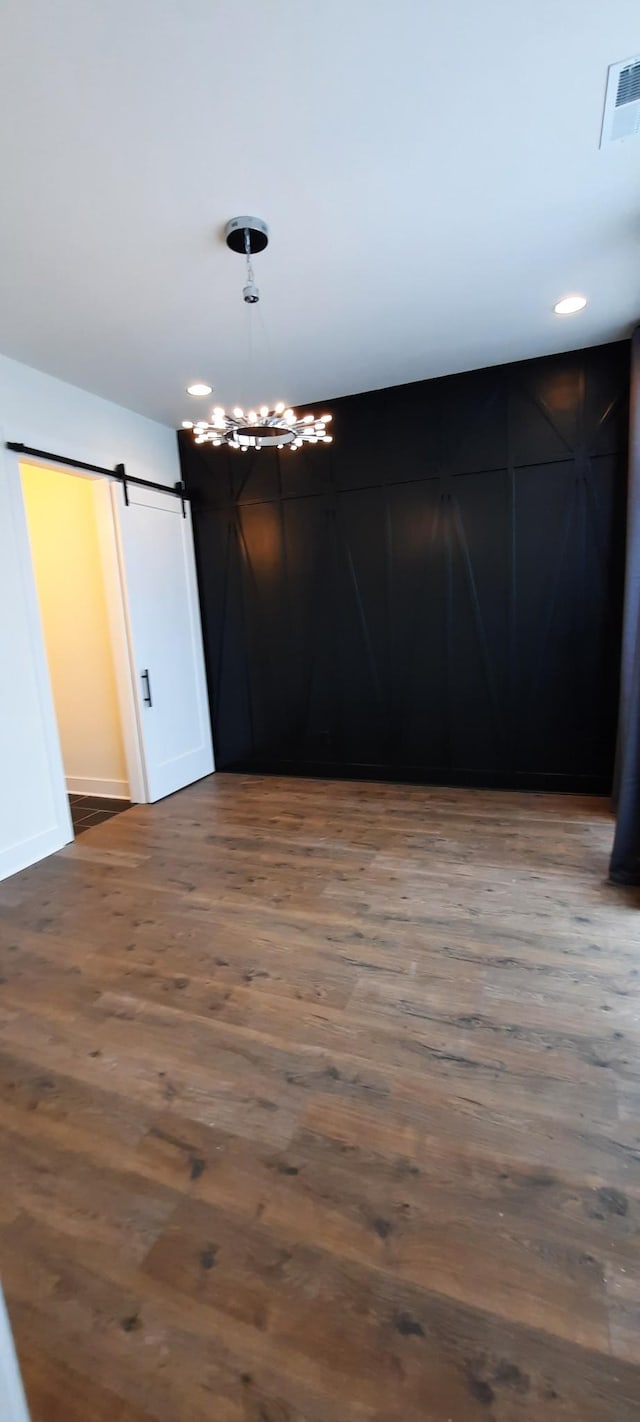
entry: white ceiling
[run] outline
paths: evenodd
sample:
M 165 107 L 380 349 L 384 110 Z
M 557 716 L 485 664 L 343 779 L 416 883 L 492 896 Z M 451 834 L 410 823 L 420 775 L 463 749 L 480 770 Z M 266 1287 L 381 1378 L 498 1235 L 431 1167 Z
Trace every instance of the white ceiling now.
M 608 63 L 640 53 L 639 0 L 217 0 L 5 0 L 0 15 L 0 351 L 172 425 L 204 408 L 183 393 L 189 380 L 207 378 L 221 404 L 281 397 L 296 403 L 619 338 L 640 318 L 640 138 L 598 149 Z M 225 219 L 247 211 L 267 219 L 273 242 L 255 264 L 263 302 L 249 314 L 240 297 L 244 264 L 219 239 Z M 563 320 L 551 314 L 554 301 L 576 289 L 590 298 L 586 312 Z M 257 318 L 252 379 L 247 366 L 247 316 Z

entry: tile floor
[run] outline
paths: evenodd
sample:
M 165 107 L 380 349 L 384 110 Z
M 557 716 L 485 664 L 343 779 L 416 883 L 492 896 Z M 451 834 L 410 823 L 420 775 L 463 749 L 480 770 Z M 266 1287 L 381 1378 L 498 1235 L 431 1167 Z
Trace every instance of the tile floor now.
M 74 831 L 76 837 L 93 826 L 130 808 L 131 802 L 126 799 L 88 795 L 71 794 L 69 798 L 70 807 Z

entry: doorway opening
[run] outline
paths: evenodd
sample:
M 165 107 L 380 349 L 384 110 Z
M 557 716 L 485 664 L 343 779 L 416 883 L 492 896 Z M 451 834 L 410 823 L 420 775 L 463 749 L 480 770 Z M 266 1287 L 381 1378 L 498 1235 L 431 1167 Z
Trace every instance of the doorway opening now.
M 151 804 L 212 773 L 215 768 L 204 662 L 190 505 L 181 485 L 170 488 L 136 474 L 127 478 L 122 465 L 87 464 L 7 441 L 5 493 L 11 522 L 2 520 L 3 532 L 10 530 L 12 570 L 17 576 L 15 619 L 9 613 L 11 668 L 17 686 L 10 707 L 16 754 L 7 749 L 8 771 L 2 790 L 9 836 L 0 846 L 0 879 L 64 847 L 74 838 L 69 795 Z M 63 737 L 60 698 L 55 696 L 46 631 L 52 606 L 73 588 L 85 546 L 92 548 L 89 571 L 94 580 L 101 574 L 107 618 L 112 660 L 110 693 L 104 690 L 90 719 L 93 749 L 96 743 L 97 717 L 113 699 L 113 671 L 115 675 L 120 732 L 111 730 L 111 753 L 120 743 L 120 764 L 73 763 L 70 757 L 78 748 L 80 731 Z M 85 611 L 86 591 L 69 596 L 65 636 L 73 673 L 72 710 L 86 713 L 98 675 L 91 661 L 98 637 L 89 636 L 87 653 L 78 636 L 78 617 Z M 40 497 L 50 489 L 47 511 L 40 518 L 47 549 L 57 558 L 51 591 L 43 592 L 28 482 L 40 484 Z M 70 517 L 62 516 L 61 501 L 69 489 L 90 490 L 95 522 L 92 531 L 75 542 L 69 540 Z M 85 833 L 101 809 L 81 805 Z
M 127 761 L 127 739 L 118 682 L 113 601 L 121 592 L 115 585 L 106 549 L 105 490 L 97 479 L 63 469 L 21 462 L 20 471 L 35 582 L 73 832 L 77 835 L 131 806 L 137 786 Z

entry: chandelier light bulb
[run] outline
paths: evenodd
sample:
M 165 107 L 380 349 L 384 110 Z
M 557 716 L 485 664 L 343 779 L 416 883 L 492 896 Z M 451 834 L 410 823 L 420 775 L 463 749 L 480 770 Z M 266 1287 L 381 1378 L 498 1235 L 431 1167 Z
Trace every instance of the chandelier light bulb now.
M 275 414 L 279 415 L 283 414 L 285 410 L 285 406 L 284 402 L 278 402 L 275 406 Z
M 233 411 L 233 416 L 237 419 L 242 419 L 244 416 L 244 412 L 242 408 L 238 406 L 236 406 Z
M 193 429 L 193 422 L 188 420 L 182 420 L 182 428 L 187 429 Z

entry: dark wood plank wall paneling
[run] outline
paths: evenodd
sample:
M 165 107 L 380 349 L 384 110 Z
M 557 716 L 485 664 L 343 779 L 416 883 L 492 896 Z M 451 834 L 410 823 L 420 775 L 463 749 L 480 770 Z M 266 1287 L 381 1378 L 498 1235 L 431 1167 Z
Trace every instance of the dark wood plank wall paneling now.
M 606 792 L 610 789 L 614 750 L 623 574 L 629 350 L 622 343 L 324 402 L 308 408 L 333 412 L 333 445 L 247 455 L 195 445 L 190 432 L 179 435 L 184 478 L 192 496 L 202 613 L 218 768 L 414 780 L 432 783 Z

